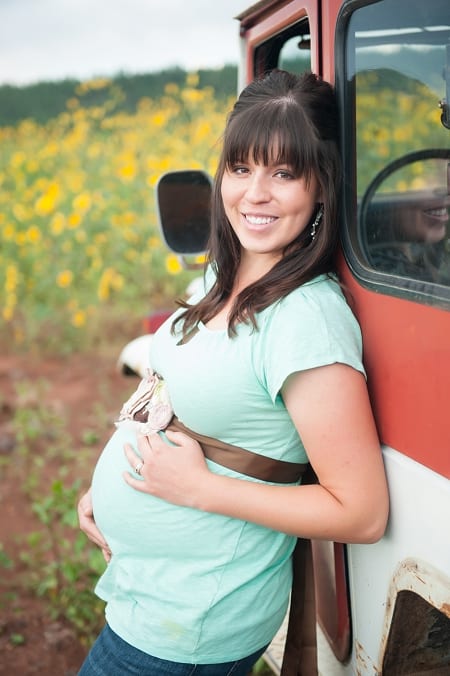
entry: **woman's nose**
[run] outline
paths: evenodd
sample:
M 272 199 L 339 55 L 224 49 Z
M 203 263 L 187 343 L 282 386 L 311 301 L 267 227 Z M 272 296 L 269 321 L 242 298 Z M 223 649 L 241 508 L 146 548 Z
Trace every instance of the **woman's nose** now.
M 257 172 L 253 172 L 249 177 L 246 192 L 246 199 L 254 203 L 265 202 L 270 201 L 270 186 L 267 177 Z

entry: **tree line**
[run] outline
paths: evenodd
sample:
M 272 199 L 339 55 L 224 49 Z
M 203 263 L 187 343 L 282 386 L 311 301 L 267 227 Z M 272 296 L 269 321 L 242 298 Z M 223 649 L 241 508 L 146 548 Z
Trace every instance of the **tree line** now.
M 14 125 L 24 119 L 33 118 L 36 122 L 45 124 L 48 120 L 55 117 L 67 109 L 67 101 L 77 97 L 77 90 L 82 81 L 74 79 L 67 79 L 59 81 L 44 81 L 24 86 L 0 85 L 0 126 Z M 163 94 L 166 84 L 173 83 L 181 87 L 185 86 L 188 73 L 182 68 L 175 67 L 157 72 L 131 75 L 122 73 L 108 79 L 122 91 L 119 108 L 126 111 L 133 111 L 142 97 L 157 98 Z M 198 88 L 213 87 L 216 97 L 223 98 L 236 94 L 237 84 L 237 65 L 227 65 L 220 69 L 202 69 L 198 71 Z M 95 106 L 103 103 L 107 94 L 104 88 L 90 90 L 83 98 L 83 106 Z

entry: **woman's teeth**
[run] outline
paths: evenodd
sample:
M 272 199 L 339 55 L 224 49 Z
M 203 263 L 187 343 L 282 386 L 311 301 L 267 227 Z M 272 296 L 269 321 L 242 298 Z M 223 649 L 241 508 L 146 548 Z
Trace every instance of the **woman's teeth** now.
M 245 217 L 248 222 L 253 225 L 265 225 L 273 222 L 277 219 L 276 218 L 272 216 L 254 216 L 246 214 Z
M 426 214 L 432 216 L 442 218 L 447 216 L 448 214 L 447 209 L 444 207 L 441 208 L 429 209 L 425 211 Z

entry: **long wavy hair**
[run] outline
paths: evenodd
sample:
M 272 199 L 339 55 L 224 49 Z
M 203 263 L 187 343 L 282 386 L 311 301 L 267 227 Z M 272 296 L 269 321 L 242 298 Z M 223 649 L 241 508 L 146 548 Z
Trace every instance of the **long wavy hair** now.
M 173 323 L 173 332 L 178 322 L 183 322 L 183 341 L 200 322 L 206 323 L 218 313 L 230 296 L 241 259 L 241 246 L 226 216 L 221 195 L 221 184 L 225 170 L 251 158 L 258 164 L 287 164 L 296 177 L 303 177 L 308 185 L 313 177 L 317 180 L 323 204 L 323 215 L 313 239 L 310 226 L 316 215 L 316 209 L 309 225 L 285 248 L 282 258 L 262 277 L 241 291 L 235 300 L 229 315 L 228 332 L 230 336 L 236 335 L 236 327 L 240 322 L 250 323 L 257 329 L 256 314 L 320 274 L 333 272 L 338 235 L 337 218 L 337 199 L 340 176 L 340 160 L 338 146 L 338 120 L 336 100 L 332 86 L 312 73 L 297 75 L 275 69 L 264 77 L 251 82 L 242 92 L 228 117 L 223 139 L 223 147 L 215 178 L 211 209 L 211 231 L 208 246 L 207 262 L 215 272 L 215 281 L 206 295 L 196 304 L 192 305 L 179 301 L 184 310 Z

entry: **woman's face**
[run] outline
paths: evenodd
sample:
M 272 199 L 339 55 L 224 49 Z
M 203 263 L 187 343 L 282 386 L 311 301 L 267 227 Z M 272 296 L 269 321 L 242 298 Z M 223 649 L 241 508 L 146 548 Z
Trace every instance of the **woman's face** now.
M 296 178 L 287 165 L 268 165 L 258 164 L 251 158 L 246 162 L 226 169 L 222 180 L 221 191 L 225 212 L 230 223 L 241 244 L 244 253 L 265 255 L 273 264 L 282 257 L 284 248 L 299 236 L 310 221 L 320 197 L 317 180 L 312 175 L 308 186 L 304 178 Z

